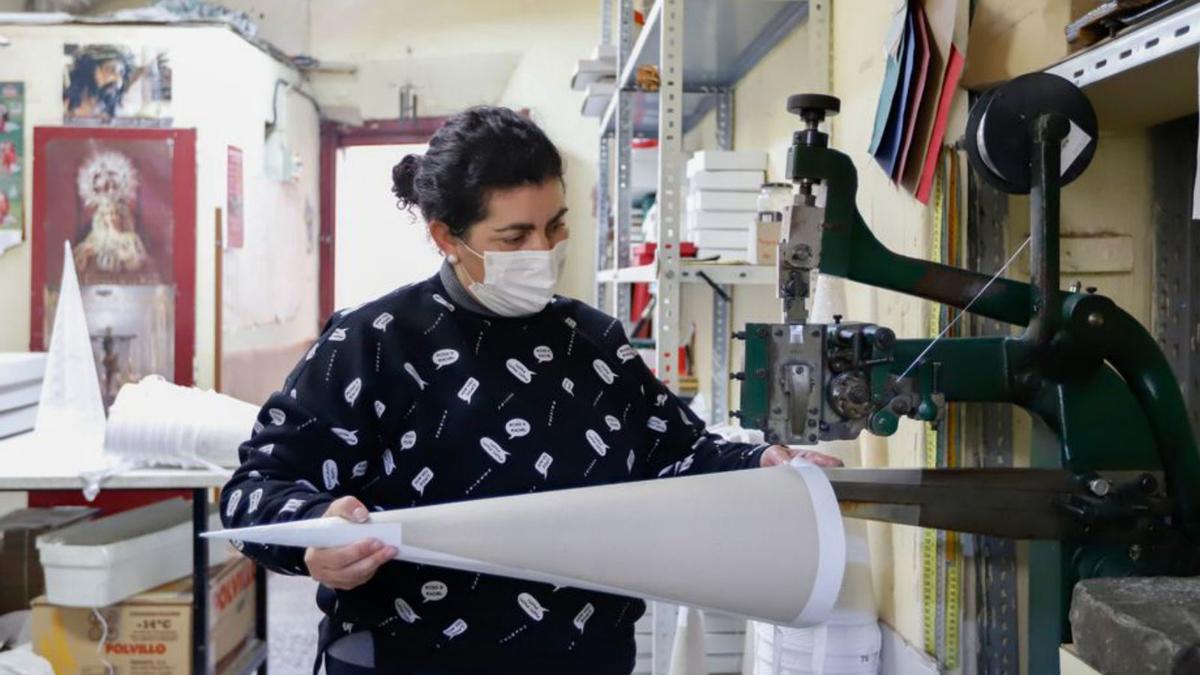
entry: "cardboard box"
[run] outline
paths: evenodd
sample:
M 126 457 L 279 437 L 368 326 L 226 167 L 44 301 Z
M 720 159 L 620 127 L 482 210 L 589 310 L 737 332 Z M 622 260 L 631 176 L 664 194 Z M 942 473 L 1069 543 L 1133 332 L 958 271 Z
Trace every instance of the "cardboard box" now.
M 712 229 L 719 230 L 739 230 L 744 232 L 750 229 L 756 218 L 756 211 L 688 211 L 686 217 L 687 228 L 691 231 Z
M 697 256 L 698 259 L 706 259 L 717 258 L 719 262 L 736 262 L 743 263 L 750 262 L 749 254 L 745 246 L 744 247 L 727 249 L 721 248 L 699 248 Z
M 694 190 L 710 190 L 729 191 L 752 192 L 757 194 L 761 189 L 764 179 L 764 173 L 760 171 L 699 171 L 689 176 L 688 180 L 690 188 Z
M 35 423 L 38 405 L 41 393 L 46 361 L 46 353 L 0 353 L 0 438 L 31 431 Z
M 758 195 L 756 192 L 717 191 L 701 190 L 691 192 L 687 199 L 687 207 L 689 211 L 721 212 L 737 211 L 746 212 L 756 212 Z
M 14 511 L 0 518 L 0 615 L 15 611 L 28 609 L 30 601 L 45 592 L 44 577 L 35 546 L 36 538 L 40 535 L 88 518 L 96 513 L 97 509 L 86 507 L 56 507 L 52 508 L 31 508 Z
M 190 675 L 192 654 L 192 603 L 191 581 L 188 577 L 132 597 L 119 604 L 98 609 L 109 627 L 101 653 L 119 675 Z M 247 558 L 237 558 L 219 567 L 210 568 L 209 609 L 209 670 L 218 673 L 238 656 L 256 627 L 255 565 Z M 108 671 L 96 649 L 104 632 L 92 609 L 51 605 L 42 597 L 34 600 L 32 618 L 33 647 L 35 652 L 52 663 L 56 675 L 106 675 Z
M 751 239 L 747 229 L 722 230 L 709 230 L 697 230 L 691 233 L 690 238 L 699 249 L 711 249 L 715 248 L 726 249 L 745 248 Z
M 702 150 L 693 154 L 686 164 L 686 171 L 689 178 L 699 172 L 706 171 L 753 171 L 764 172 L 767 167 L 767 153 L 763 151 L 736 151 Z

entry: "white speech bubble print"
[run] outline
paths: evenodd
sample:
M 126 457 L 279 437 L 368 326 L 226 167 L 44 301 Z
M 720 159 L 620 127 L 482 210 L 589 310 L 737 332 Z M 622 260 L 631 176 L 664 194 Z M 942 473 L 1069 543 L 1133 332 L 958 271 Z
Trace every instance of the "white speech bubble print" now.
M 508 360 L 506 363 L 507 368 L 517 379 L 526 384 L 531 382 L 534 373 L 519 360 L 514 358 Z
M 372 324 L 373 327 L 381 331 L 386 332 L 387 327 L 394 319 L 392 314 L 385 312 L 375 318 Z
M 656 398 L 656 407 L 661 407 L 665 404 L 669 397 L 669 395 L 665 393 L 661 393 Z
M 289 394 L 292 399 L 297 399 L 297 390 L 294 388 L 290 390 Z
M 423 496 L 424 489 L 427 486 L 434 476 L 433 471 L 428 467 L 424 467 L 413 480 L 411 486 Z
M 281 410 L 277 408 L 271 408 L 268 412 L 272 424 L 276 426 L 282 426 L 286 421 L 286 414 Z
M 564 318 L 564 323 L 574 330 L 577 326 L 577 322 L 574 319 L 570 317 Z
M 264 454 L 270 455 L 274 452 L 275 444 L 266 444 L 258 448 L 258 451 Z
M 297 512 L 301 506 L 305 505 L 305 499 L 294 498 L 288 500 L 280 510 L 279 513 L 282 514 L 286 513 Z
M 585 434 L 586 439 L 596 452 L 602 457 L 606 455 L 609 446 L 607 446 L 600 435 L 595 430 L 588 429 Z
M 535 470 L 545 478 L 548 478 L 548 470 L 553 462 L 553 457 L 544 451 L 535 462 Z
M 426 582 L 422 587 L 421 593 L 425 603 L 439 601 L 448 596 L 448 586 L 443 582 L 437 580 Z
M 334 427 L 330 430 L 349 446 L 356 446 L 358 442 L 357 435 L 357 430 L 350 430 Z
M 261 480 L 262 476 L 261 472 L 257 470 L 251 470 L 248 475 L 251 479 L 256 480 Z
M 382 454 L 383 467 L 385 474 L 389 476 L 394 472 L 396 465 L 395 459 L 391 450 L 386 448 Z
M 554 355 L 552 349 L 548 346 L 539 346 L 534 349 L 533 354 L 538 363 L 544 363 L 553 361 Z
M 330 335 L 329 340 L 336 342 L 345 341 L 347 337 L 347 329 L 343 328 L 338 328 Z
M 225 514 L 227 518 L 231 518 L 235 512 L 243 494 L 241 489 L 237 489 L 230 494 L 227 504 Z
M 549 611 L 541 605 L 536 598 L 527 592 L 524 592 L 518 595 L 518 603 L 522 610 L 533 619 L 540 622 Z
M 332 490 L 339 485 L 338 474 L 338 468 L 336 462 L 331 459 L 326 459 L 322 466 L 322 472 L 323 480 L 326 490 Z
M 564 378 L 562 382 L 562 387 L 569 395 L 573 396 L 574 392 L 574 382 L 569 378 Z
M 414 447 L 417 439 L 417 435 L 415 430 L 410 430 L 402 435 L 401 440 L 401 450 L 403 451 L 408 450 Z
M 429 384 L 421 378 L 415 367 L 410 363 L 406 362 L 403 366 L 405 370 L 416 382 L 420 390 L 423 391 Z
M 517 438 L 526 436 L 530 433 L 531 427 L 528 421 L 519 418 L 515 418 L 508 421 L 505 427 L 509 440 L 512 440 Z
M 354 405 L 362 389 L 362 383 L 361 378 L 355 378 L 346 388 L 344 391 L 344 398 L 350 406 Z
M 606 415 L 604 419 L 608 427 L 612 431 L 619 431 L 621 428 L 621 424 L 619 420 L 614 416 L 610 415 Z
M 647 422 L 647 427 L 659 433 L 664 433 L 667 429 L 667 422 L 664 420 L 655 416 L 651 416 Z
M 607 363 L 601 359 L 595 359 L 593 365 L 595 370 L 598 375 L 606 384 L 611 385 L 617 376 L 611 369 Z
M 352 478 L 359 478 L 365 476 L 369 467 L 368 461 L 364 460 L 355 464 L 352 468 Z
M 440 295 L 436 293 L 432 294 L 433 299 L 448 310 L 452 312 L 456 310 L 456 307 Z
M 295 484 L 300 486 L 311 492 L 319 492 L 318 488 L 311 482 L 305 479 L 298 479 L 294 481 Z
M 261 433 L 264 429 L 264 425 L 260 421 L 256 421 L 253 427 L 253 434 L 257 434 Z
M 682 473 L 690 469 L 693 463 L 694 459 L 694 453 L 689 455 L 679 462 L 679 465 L 676 473 Z
M 636 461 L 636 455 L 634 451 L 630 450 L 626 462 L 628 471 L 631 472 Z
M 584 632 L 586 624 L 589 619 L 594 613 L 594 607 L 591 603 L 587 603 L 573 619 L 573 624 L 581 633 Z
M 317 350 L 319 346 L 319 343 L 314 343 L 307 352 L 305 357 L 306 361 L 311 360 L 315 357 Z
M 394 602 L 394 606 L 396 613 L 399 618 L 407 623 L 411 624 L 420 619 L 411 606 L 406 601 L 401 598 L 396 598 Z
M 689 426 L 693 426 L 693 423 L 687 414 L 683 407 L 679 407 L 678 411 L 682 420 L 685 425 Z
M 443 633 L 447 638 L 452 639 L 457 636 L 463 634 L 468 629 L 468 625 L 463 619 L 458 619 L 443 631 Z
M 247 502 L 247 514 L 252 514 L 256 512 L 263 494 L 263 488 L 258 488 L 249 495 Z
M 510 453 L 506 451 L 497 443 L 492 439 L 488 437 L 484 437 L 480 439 L 480 445 L 489 456 L 499 464 L 505 464 L 507 457 Z
M 374 401 L 374 409 L 378 419 L 382 417 L 386 409 L 386 405 L 379 401 Z
M 436 367 L 435 370 L 440 370 L 444 367 L 458 361 L 460 356 L 459 351 L 452 349 L 443 349 L 436 352 L 432 355 L 432 360 Z
M 469 404 L 472 402 L 473 395 L 479 387 L 479 381 L 473 377 L 469 377 L 461 388 L 457 394 L 458 398 Z
M 637 358 L 637 352 L 630 344 L 623 344 L 617 351 L 617 358 L 623 363 L 633 360 Z

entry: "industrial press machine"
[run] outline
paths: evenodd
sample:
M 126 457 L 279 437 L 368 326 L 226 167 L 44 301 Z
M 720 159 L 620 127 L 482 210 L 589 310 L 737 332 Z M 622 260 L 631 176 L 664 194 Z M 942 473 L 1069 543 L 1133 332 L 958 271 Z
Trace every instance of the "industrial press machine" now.
M 1030 672 L 1057 672 L 1057 645 L 1069 639 L 1070 592 L 1078 580 L 1102 576 L 1196 575 L 1200 568 L 1200 456 L 1179 385 L 1157 343 L 1140 323 L 1102 294 L 1061 290 L 1059 268 L 1059 189 L 1082 174 L 1095 152 L 1098 122 L 1085 94 L 1061 77 L 1038 73 L 1020 77 L 981 96 L 971 111 L 965 141 L 971 167 L 987 182 L 1007 193 L 1031 195 L 1030 282 L 1024 283 L 896 254 L 877 241 L 856 207 L 857 174 L 849 156 L 830 148 L 821 124 L 840 107 L 837 98 L 812 94 L 791 95 L 786 106 L 804 122 L 789 151 L 787 172 L 797 189 L 777 258 L 783 322 L 748 325 L 734 336 L 746 340 L 740 415 L 743 426 L 764 430 L 768 441 L 798 445 L 856 437 L 865 430 L 884 437 L 895 433 L 902 416 L 937 425 L 951 402 L 1001 402 L 1026 408 L 1036 422 L 1031 469 L 832 469 L 829 474 L 845 515 L 990 536 L 1030 540 Z M 807 302 L 817 272 L 927 299 L 1025 330 L 1011 336 L 899 339 L 888 327 L 838 320 L 831 324 L 809 323 Z

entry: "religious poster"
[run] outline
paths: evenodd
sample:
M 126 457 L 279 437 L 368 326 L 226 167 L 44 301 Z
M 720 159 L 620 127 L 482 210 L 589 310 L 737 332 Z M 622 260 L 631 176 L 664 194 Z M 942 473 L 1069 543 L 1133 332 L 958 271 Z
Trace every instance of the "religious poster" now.
M 225 241 L 228 248 L 242 248 L 244 244 L 244 203 L 243 198 L 244 188 L 243 154 L 240 148 L 228 145 L 227 152 L 227 202 L 226 233 Z
M 69 241 L 79 281 L 105 406 L 111 405 L 121 385 L 154 373 L 181 384 L 191 384 L 194 323 L 195 175 L 195 131 L 39 128 L 35 130 L 34 243 L 32 349 L 48 345 L 63 263 L 62 242 Z
M 22 83 L 0 82 L 0 253 L 22 241 L 24 234 L 24 139 L 24 87 Z
M 63 86 L 64 124 L 75 126 L 169 127 L 171 123 L 172 73 L 166 51 L 160 48 L 143 47 L 109 44 L 69 44 L 64 47 L 65 60 Z

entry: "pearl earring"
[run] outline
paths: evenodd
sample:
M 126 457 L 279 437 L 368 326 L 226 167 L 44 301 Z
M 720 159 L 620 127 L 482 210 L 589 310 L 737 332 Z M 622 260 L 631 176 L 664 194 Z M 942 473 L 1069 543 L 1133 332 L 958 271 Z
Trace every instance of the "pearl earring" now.
M 447 255 L 447 261 L 452 265 L 458 264 L 459 260 L 458 256 L 452 253 Z

